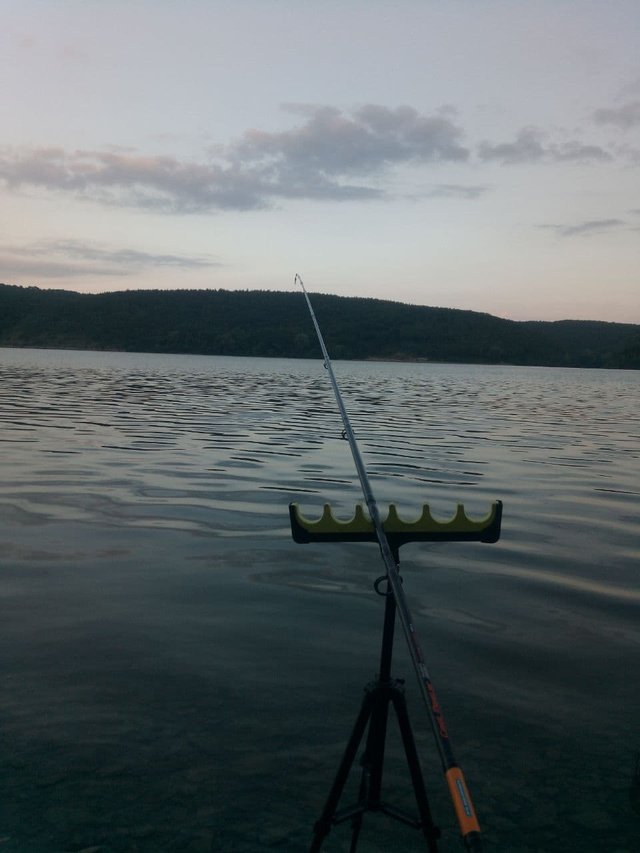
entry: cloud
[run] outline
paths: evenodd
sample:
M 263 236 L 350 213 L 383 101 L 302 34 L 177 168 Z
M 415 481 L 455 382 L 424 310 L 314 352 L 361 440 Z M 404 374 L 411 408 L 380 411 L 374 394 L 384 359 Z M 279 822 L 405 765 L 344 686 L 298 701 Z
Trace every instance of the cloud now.
M 304 121 L 291 129 L 274 133 L 251 129 L 230 145 L 212 147 L 210 160 L 201 163 L 182 161 L 170 156 L 148 156 L 126 149 L 111 148 L 89 151 L 67 151 L 61 148 L 5 149 L 0 152 L 0 179 L 11 189 L 31 187 L 68 192 L 106 204 L 118 204 L 174 212 L 205 212 L 215 210 L 250 210 L 271 206 L 276 200 L 298 198 L 335 201 L 380 199 L 388 196 L 374 184 L 390 167 L 411 163 L 456 162 L 467 160 L 470 152 L 459 143 L 463 133 L 447 112 L 424 116 L 404 105 L 395 109 L 369 104 L 349 113 L 327 106 L 290 105 L 287 109 L 301 115 Z
M 535 162 L 541 160 L 545 157 L 545 149 L 541 141 L 542 135 L 540 131 L 529 127 L 521 130 L 513 142 L 493 145 L 485 141 L 478 147 L 478 154 L 481 160 L 489 161 L 494 160 L 504 164 L 514 164 L 526 162 Z
M 368 174 L 391 165 L 412 162 L 463 161 L 469 158 L 469 151 L 459 143 L 463 132 L 447 115 L 439 114 L 428 116 L 420 115 L 413 107 L 403 106 L 393 109 L 369 103 L 349 114 L 331 106 L 288 105 L 288 110 L 301 113 L 307 120 L 291 130 L 275 133 L 253 130 L 247 131 L 239 141 L 228 149 L 229 159 L 253 163 L 269 162 L 278 170 L 293 171 L 330 176 Z
M 61 240 L 36 243 L 18 247 L 0 246 L 0 276 L 7 278 L 30 276 L 42 278 L 63 278 L 81 276 L 129 276 L 147 269 L 162 267 L 171 267 L 185 270 L 197 268 L 221 266 L 217 261 L 200 256 L 186 256 L 148 253 L 130 249 L 112 249 L 101 247 L 95 244 Z
M 611 154 L 601 147 L 596 145 L 585 144 L 577 141 L 569 141 L 562 143 L 553 145 L 548 148 L 548 156 L 553 160 L 561 162 L 563 161 L 584 162 L 606 162 L 612 160 Z
M 278 132 L 250 129 L 229 144 L 212 146 L 200 163 L 166 155 L 148 155 L 125 147 L 107 146 L 99 150 L 68 150 L 53 147 L 0 149 L 0 181 L 13 190 L 31 189 L 70 193 L 102 204 L 128 206 L 169 213 L 205 213 L 230 210 L 241 211 L 265 209 L 290 198 L 323 201 L 383 200 L 395 197 L 388 187 L 388 174 L 403 167 L 426 167 L 436 164 L 462 164 L 471 160 L 471 150 L 463 144 L 464 134 L 452 107 L 444 107 L 431 114 L 422 114 L 409 105 L 393 108 L 369 103 L 348 112 L 332 106 L 289 104 L 283 108 L 299 120 L 292 128 Z M 477 150 L 479 160 L 508 165 L 543 162 L 604 162 L 612 158 L 604 148 L 574 140 L 549 141 L 541 130 L 525 126 L 512 141 L 498 143 L 482 142 Z M 436 185 L 425 196 L 474 199 L 486 191 L 486 187 L 444 183 Z
M 626 223 L 622 220 L 617 218 L 608 218 L 610 219 L 592 220 L 588 220 L 572 225 L 545 225 L 540 227 L 554 230 L 558 236 L 564 237 L 568 237 L 584 235 L 607 232 L 626 227 Z
M 187 269 L 220 266 L 219 262 L 200 256 L 190 256 L 150 253 L 129 249 L 105 249 L 94 244 L 71 240 L 65 241 L 61 240 L 35 244 L 28 251 L 43 254 L 55 253 L 67 255 L 68 257 L 114 264 L 130 270 L 161 266 L 177 267 Z
M 511 165 L 525 163 L 550 162 L 604 162 L 612 159 L 610 154 L 604 149 L 599 146 L 585 144 L 575 140 L 571 140 L 558 143 L 546 143 L 546 135 L 538 129 L 531 127 L 521 129 L 514 141 L 500 144 L 491 144 L 485 141 L 478 148 L 478 157 L 484 161 L 495 161 L 503 165 Z
M 97 151 L 67 151 L 57 148 L 21 149 L 0 152 L 0 176 L 10 188 L 18 188 L 24 185 L 52 190 L 68 191 L 103 203 L 126 205 L 163 210 L 193 212 L 219 208 L 248 209 L 261 206 L 261 200 L 256 194 L 256 183 L 246 176 L 214 164 L 185 163 L 169 156 L 146 156 L 134 152 L 107 150 Z
M 0 280 L 5 281 L 20 280 L 26 277 L 35 279 L 50 278 L 61 278 L 95 276 L 121 276 L 129 274 L 120 268 L 99 267 L 89 264 L 75 264 L 63 261 L 45 260 L 15 256 L 11 253 L 6 254 L 0 251 Z
M 623 130 L 628 130 L 636 126 L 640 125 L 640 100 L 635 100 L 613 108 L 603 108 L 596 110 L 593 114 L 593 119 L 597 124 L 604 125 L 608 124 L 613 125 Z
M 471 200 L 479 197 L 487 192 L 489 188 L 487 186 L 477 185 L 441 184 L 437 184 L 430 189 L 424 192 L 421 197 L 434 198 L 458 198 Z

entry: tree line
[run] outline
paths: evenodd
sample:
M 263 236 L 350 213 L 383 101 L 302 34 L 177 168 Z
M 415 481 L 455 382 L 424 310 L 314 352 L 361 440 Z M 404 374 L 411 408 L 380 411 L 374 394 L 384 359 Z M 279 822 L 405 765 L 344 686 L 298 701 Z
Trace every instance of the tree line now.
M 319 349 L 302 294 L 295 292 L 204 290 L 146 290 L 88 294 L 0 284 L 0 347 L 35 347 L 300 358 L 319 357 Z M 585 367 L 640 368 L 640 326 L 634 324 L 568 320 L 555 322 L 506 320 L 481 312 L 409 305 L 385 300 L 313 294 L 314 308 L 333 359 L 421 360 L 450 362 Z

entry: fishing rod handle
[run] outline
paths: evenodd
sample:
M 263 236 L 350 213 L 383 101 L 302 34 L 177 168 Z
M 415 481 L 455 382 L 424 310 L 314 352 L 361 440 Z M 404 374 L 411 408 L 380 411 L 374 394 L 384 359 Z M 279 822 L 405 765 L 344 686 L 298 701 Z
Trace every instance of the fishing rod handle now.
M 466 849 L 470 853 L 481 853 L 483 848 L 480 829 L 473 804 L 461 769 L 456 765 L 449 768 L 445 774 L 447 784 L 457 817 L 459 827 Z

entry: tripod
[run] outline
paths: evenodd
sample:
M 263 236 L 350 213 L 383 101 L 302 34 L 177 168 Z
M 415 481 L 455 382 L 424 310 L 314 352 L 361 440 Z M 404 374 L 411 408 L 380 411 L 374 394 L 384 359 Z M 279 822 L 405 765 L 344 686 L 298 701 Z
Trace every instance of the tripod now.
M 392 503 L 384 523 L 375 514 L 381 530 L 377 531 L 358 505 L 351 521 L 339 521 L 333 516 L 330 505 L 326 503 L 321 518 L 313 521 L 301 515 L 297 503 L 290 504 L 289 511 L 293 540 L 299 543 L 379 541 L 388 573 L 374 583 L 375 591 L 386 597 L 382 643 L 378 678 L 366 686 L 363 701 L 321 816 L 315 825 L 310 853 L 320 853 L 324 840 L 333 826 L 350 819 L 352 823 L 351 853 L 355 853 L 365 812 L 376 811 L 422 831 L 429 853 L 437 853 L 440 832 L 433 822 L 407 710 L 402 681 L 390 678 L 396 611 L 402 624 L 430 716 L 445 776 L 466 850 L 481 851 L 482 845 L 479 826 L 463 774 L 455 760 L 442 714 L 420 650 L 413 635 L 413 627 L 398 572 L 400 546 L 409 542 L 438 541 L 474 541 L 493 543 L 499 540 L 503 503 L 495 501 L 488 516 L 478 521 L 469 518 L 460 503 L 452 520 L 441 522 L 433 518 L 426 504 L 418 521 L 403 522 Z M 381 797 L 385 747 L 390 704 L 397 718 L 418 809 L 418 819 L 384 802 Z M 339 801 L 357 753 L 365 734 L 366 739 L 362 762 L 362 775 L 357 804 L 348 808 L 338 810 Z M 383 581 L 388 585 L 384 593 L 379 590 Z
M 391 667 L 396 611 L 395 599 L 390 590 L 380 592 L 380 584 L 387 579 L 383 576 L 375 582 L 376 592 L 385 596 L 384 625 L 378 679 L 366 685 L 362 703 L 321 816 L 314 826 L 314 836 L 309 853 L 319 853 L 331 827 L 351 819 L 352 829 L 350 853 L 355 853 L 366 811 L 381 812 L 392 818 L 422 831 L 424 835 L 429 853 L 437 853 L 440 830 L 434 825 L 408 713 L 402 680 L 391 679 Z M 382 781 L 387 729 L 390 705 L 395 711 L 416 800 L 418 819 L 382 801 Z M 353 806 L 338 810 L 339 801 L 357 753 L 366 732 L 365 749 L 361 760 L 362 772 L 358 800 Z

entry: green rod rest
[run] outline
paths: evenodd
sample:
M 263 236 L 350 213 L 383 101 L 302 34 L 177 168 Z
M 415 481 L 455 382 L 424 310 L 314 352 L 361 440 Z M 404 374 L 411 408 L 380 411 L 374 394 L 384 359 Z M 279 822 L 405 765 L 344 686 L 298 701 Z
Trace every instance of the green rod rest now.
M 383 522 L 383 528 L 391 544 L 396 548 L 409 542 L 430 541 L 479 541 L 485 543 L 496 543 L 500 537 L 502 510 L 502 501 L 493 501 L 488 517 L 478 520 L 468 517 L 462 504 L 458 504 L 456 512 L 451 520 L 443 521 L 433 518 L 428 505 L 424 505 L 420 517 L 414 521 L 405 521 L 399 517 L 395 505 L 390 503 L 387 517 Z M 325 504 L 321 517 L 315 521 L 301 515 L 298 503 L 290 503 L 289 508 L 292 536 L 295 542 L 304 544 L 325 541 L 341 542 L 346 541 L 377 541 L 375 531 L 361 504 L 356 504 L 354 517 L 347 521 L 336 519 L 329 504 Z

